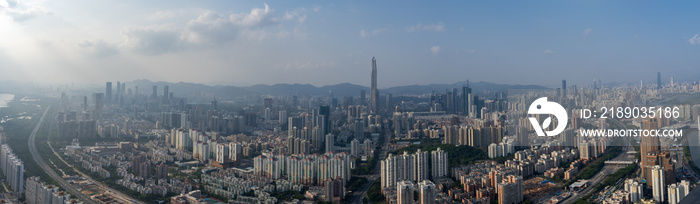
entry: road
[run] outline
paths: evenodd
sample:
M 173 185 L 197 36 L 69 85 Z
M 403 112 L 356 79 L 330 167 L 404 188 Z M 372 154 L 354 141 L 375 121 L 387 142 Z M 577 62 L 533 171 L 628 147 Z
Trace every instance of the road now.
M 81 176 L 98 185 L 104 190 L 108 192 L 114 196 L 123 198 L 124 200 L 128 200 L 132 202 L 133 203 L 145 204 L 144 202 L 140 201 L 137 200 L 117 190 L 113 189 L 109 187 L 105 184 L 100 182 L 97 182 L 92 178 L 88 175 L 82 172 L 69 163 L 64 160 L 54 149 L 49 142 L 48 144 L 53 153 L 63 162 L 67 165 L 71 167 L 76 172 L 80 174 L 81 174 Z
M 362 199 L 367 196 L 367 191 L 373 184 L 377 179 L 380 179 L 379 172 L 380 172 L 381 162 L 387 156 L 388 150 L 388 145 L 391 133 L 387 129 L 381 137 L 385 137 L 384 139 L 384 143 L 378 145 L 382 145 L 381 151 L 379 155 L 378 162 L 374 169 L 373 168 L 372 174 L 368 175 L 360 176 L 367 178 L 367 182 L 362 186 L 361 190 L 357 192 L 353 192 L 353 197 L 351 203 L 358 204 L 362 203 Z
M 591 192 L 593 188 L 592 187 L 596 184 L 602 182 L 605 177 L 610 174 L 614 173 L 623 167 L 622 166 L 612 165 L 607 164 L 595 175 L 589 179 L 589 186 L 580 192 L 566 199 L 561 202 L 563 204 L 567 204 L 572 203 L 576 201 L 585 195 Z M 626 156 L 628 151 L 634 150 L 630 144 L 629 140 L 619 155 L 609 161 L 622 161 L 627 160 Z M 624 124 L 617 120 L 612 120 L 622 127 L 624 127 Z
M 76 196 L 86 204 L 98 204 L 96 202 L 85 195 L 78 190 L 78 189 L 71 185 L 48 166 L 39 153 L 36 147 L 35 138 L 36 134 L 44 119 L 51 107 L 52 106 L 48 106 L 45 110 L 29 137 L 28 142 L 29 149 L 33 158 L 40 167 L 50 176 L 62 187 L 72 194 Z

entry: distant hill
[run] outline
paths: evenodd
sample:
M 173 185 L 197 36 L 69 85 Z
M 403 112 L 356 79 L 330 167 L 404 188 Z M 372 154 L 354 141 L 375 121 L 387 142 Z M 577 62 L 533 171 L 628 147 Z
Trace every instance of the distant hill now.
M 202 84 L 182 82 L 174 83 L 158 81 L 160 82 L 154 82 L 147 80 L 137 80 L 130 82 L 126 82 L 128 87 L 139 86 L 139 92 L 142 94 L 150 94 L 152 91 L 152 86 L 158 86 L 158 95 L 162 95 L 163 87 L 168 84 L 169 90 L 179 96 L 214 96 L 226 98 L 253 94 L 270 95 L 293 95 L 306 96 L 310 95 L 319 96 L 327 96 L 332 92 L 334 96 L 338 97 L 349 96 L 358 96 L 361 90 L 365 90 L 368 98 L 369 96 L 369 87 L 347 83 L 318 87 L 308 84 L 286 84 L 242 86 L 211 86 Z M 380 90 L 380 94 L 391 93 L 396 96 L 401 95 L 417 95 L 435 92 L 444 92 L 449 89 L 456 88 L 460 89 L 467 82 L 459 82 L 451 84 L 437 84 L 421 85 L 399 86 Z M 509 89 L 549 89 L 545 87 L 536 85 L 514 85 L 498 84 L 487 82 L 470 82 L 470 86 L 475 93 L 481 92 L 485 90 L 492 91 L 505 91 Z

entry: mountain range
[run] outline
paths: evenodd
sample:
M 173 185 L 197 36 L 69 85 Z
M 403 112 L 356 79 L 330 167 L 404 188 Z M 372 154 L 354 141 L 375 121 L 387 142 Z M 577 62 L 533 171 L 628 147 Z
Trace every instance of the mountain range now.
M 278 95 L 282 96 L 297 95 L 302 96 L 306 95 L 323 96 L 328 96 L 331 92 L 336 97 L 342 98 L 344 96 L 356 96 L 360 94 L 361 90 L 365 90 L 368 98 L 371 91 L 369 87 L 348 83 L 344 83 L 332 85 L 327 85 L 319 87 L 308 84 L 285 84 L 241 86 L 227 86 L 217 85 L 213 86 L 195 83 L 179 82 L 175 83 L 158 81 L 156 82 L 141 79 L 126 83 L 128 87 L 139 86 L 141 94 L 151 94 L 153 86 L 157 86 L 158 95 L 161 95 L 165 85 L 169 86 L 169 91 L 178 96 L 213 96 L 226 98 L 253 94 L 264 95 Z M 396 96 L 403 95 L 417 95 L 428 94 L 434 92 L 438 92 L 442 93 L 453 88 L 461 89 L 467 82 L 458 82 L 450 84 L 436 84 L 420 85 L 398 86 L 379 90 L 381 94 L 391 93 Z M 474 93 L 481 93 L 502 91 L 506 91 L 510 89 L 547 89 L 549 88 L 537 85 L 515 85 L 499 84 L 487 82 L 470 82 L 469 85 Z

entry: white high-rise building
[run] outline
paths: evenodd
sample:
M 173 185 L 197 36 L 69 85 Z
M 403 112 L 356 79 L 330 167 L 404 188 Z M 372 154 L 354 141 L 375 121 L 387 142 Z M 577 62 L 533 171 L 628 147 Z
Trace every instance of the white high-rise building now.
M 288 118 L 287 111 L 285 110 L 281 110 L 280 112 L 279 110 L 278 119 L 280 124 L 283 125 L 287 123 L 288 122 Z
M 671 204 L 676 204 L 679 202 L 678 197 L 679 199 L 679 194 L 676 184 L 669 184 L 667 188 L 667 192 L 668 203 Z
M 219 144 L 216 146 L 215 153 L 215 161 L 221 164 L 227 163 L 230 159 L 230 148 L 228 144 Z
M 642 184 L 641 184 L 637 182 L 632 179 L 626 179 L 625 182 L 624 186 L 624 190 L 630 193 L 630 201 L 633 203 L 639 202 L 643 197 L 643 193 Z
M 414 191 L 415 191 L 413 183 L 410 181 L 402 181 L 397 183 L 397 203 L 400 204 L 412 204 L 415 202 L 414 199 Z
M 444 178 L 444 177 L 448 176 L 448 153 L 442 150 L 438 147 L 437 150 L 431 152 L 432 162 L 432 179 Z
M 357 139 L 358 138 L 356 138 L 351 141 L 351 155 L 356 156 L 360 155 L 361 154 L 360 150 L 361 150 L 359 142 Z
M 502 153 L 502 147 L 495 143 L 491 143 L 488 147 L 488 157 L 493 159 L 504 155 L 500 154 Z
M 652 176 L 652 185 L 653 199 L 658 202 L 662 202 L 666 201 L 665 196 L 664 176 L 664 172 L 662 167 L 658 165 L 652 167 L 652 172 L 651 170 Z
M 430 163 L 428 161 L 429 157 L 429 153 L 425 151 L 421 151 L 419 148 L 415 154 L 415 168 L 414 173 L 415 171 L 415 177 L 416 181 L 421 181 L 429 179 L 429 172 L 428 174 L 429 169 L 429 165 Z
M 10 186 L 13 192 L 21 194 L 24 193 L 24 167 L 23 163 L 12 151 L 9 145 L 3 143 L 0 147 L 0 166 L 1 168 L 6 181 Z
M 272 119 L 272 110 L 270 108 L 266 108 L 264 111 L 264 118 L 267 122 L 268 121 Z
M 424 180 L 418 183 L 419 200 L 418 203 L 421 204 L 433 204 L 435 203 L 436 195 L 436 187 L 434 183 L 428 180 Z

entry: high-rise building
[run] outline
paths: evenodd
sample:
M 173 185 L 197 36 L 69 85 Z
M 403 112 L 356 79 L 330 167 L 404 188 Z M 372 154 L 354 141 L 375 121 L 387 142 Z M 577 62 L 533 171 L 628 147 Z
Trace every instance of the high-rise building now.
M 167 85 L 164 86 L 163 98 L 163 102 L 166 103 L 169 101 L 169 86 Z
M 520 176 L 509 175 L 506 179 L 505 177 L 500 184 L 499 182 L 497 185 L 498 203 L 503 204 L 514 204 L 519 203 L 523 201 L 523 184 L 522 177 Z
M 465 85 L 465 86 L 462 87 L 462 113 L 465 115 L 469 116 L 470 112 L 471 105 L 473 104 L 472 100 L 471 91 L 472 91 L 470 87 L 469 86 L 469 81 L 467 81 Z
M 658 137 L 642 137 L 640 145 L 640 154 L 642 158 L 641 166 L 642 172 L 641 177 L 647 181 L 651 181 L 651 168 L 655 165 L 657 165 L 657 161 L 654 156 L 654 158 L 648 157 L 648 155 L 653 154 L 655 155 L 660 149 L 659 145 L 660 143 Z M 656 118 L 650 118 L 644 120 L 642 124 L 642 128 L 646 130 L 654 130 L 658 129 L 658 123 Z
M 661 89 L 662 85 L 661 84 L 661 76 L 660 72 L 657 72 L 657 89 Z
M 432 179 L 445 178 L 448 174 L 448 153 L 442 150 L 438 147 L 437 150 L 431 152 L 432 161 Z
M 112 82 L 106 82 L 106 91 L 105 93 L 107 102 L 110 103 L 112 102 Z
M 665 196 L 664 175 L 664 171 L 662 167 L 658 165 L 651 167 L 651 179 L 652 185 L 653 199 L 658 202 L 662 202 L 666 201 Z
M 376 60 L 374 56 L 372 59 L 371 80 L 371 112 L 375 114 L 379 113 L 378 112 L 379 100 L 379 93 L 377 87 L 377 69 Z
M 436 187 L 434 183 L 428 180 L 424 180 L 418 183 L 419 200 L 418 203 L 421 204 L 434 204 L 436 199 Z
M 624 189 L 625 191 L 630 193 L 630 200 L 632 203 L 636 203 L 643 199 L 643 189 L 641 184 L 637 182 L 632 179 L 627 179 L 624 185 Z
M 566 80 L 562 80 L 562 87 L 561 89 L 562 93 L 562 97 L 566 98 L 567 94 L 566 84 Z
M 157 86 L 153 86 L 152 94 L 151 97 L 153 100 L 157 100 Z
M 429 152 L 418 149 L 414 156 L 415 158 L 415 168 L 414 173 L 415 171 L 415 177 L 417 181 L 421 181 L 429 179 L 429 172 L 428 174 L 429 168 L 429 164 L 428 160 L 429 156 Z
M 397 183 L 397 203 L 400 204 L 412 204 L 415 202 L 414 199 L 414 191 L 415 191 L 413 183 L 410 181 L 402 181 Z
M 165 179 L 167 180 L 168 178 L 168 166 L 164 163 L 162 163 L 156 166 L 156 176 L 155 174 L 156 180 Z
M 344 197 L 346 193 L 343 180 L 339 178 L 330 178 L 325 181 L 324 188 L 324 190 L 326 198 L 326 202 L 330 202 L 339 203 Z

